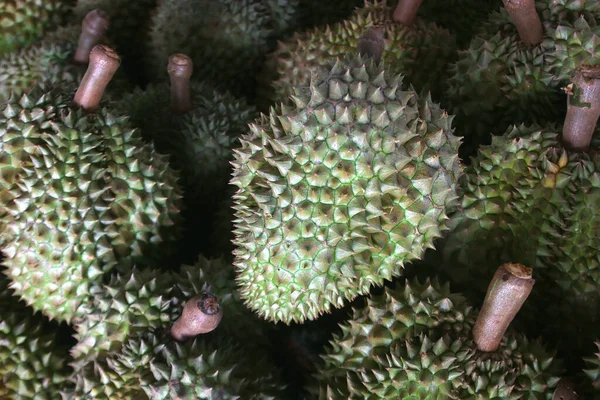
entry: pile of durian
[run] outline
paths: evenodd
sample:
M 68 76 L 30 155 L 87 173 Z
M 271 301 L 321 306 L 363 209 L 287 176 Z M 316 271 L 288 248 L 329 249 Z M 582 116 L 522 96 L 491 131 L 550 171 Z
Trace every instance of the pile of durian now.
M 600 0 L 0 0 L 0 400 L 277 399 L 287 400 L 412 399 L 539 400 L 600 399 Z

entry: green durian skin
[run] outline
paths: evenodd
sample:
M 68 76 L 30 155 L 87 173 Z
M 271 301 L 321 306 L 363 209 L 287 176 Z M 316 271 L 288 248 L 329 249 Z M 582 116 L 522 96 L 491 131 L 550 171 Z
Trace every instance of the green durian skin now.
M 461 148 L 461 157 L 466 159 L 476 154 L 479 144 L 490 144 L 490 135 L 499 135 L 513 124 L 539 124 L 560 123 L 564 120 L 566 95 L 563 89 L 572 77 L 576 67 L 582 64 L 596 65 L 600 60 L 596 55 L 600 50 L 600 31 L 598 25 L 598 2 L 583 2 L 576 0 L 542 0 L 535 3 L 542 22 L 544 35 L 541 43 L 535 46 L 525 46 L 521 41 L 516 28 L 506 10 L 502 7 L 496 12 L 492 13 L 473 39 L 468 49 L 459 51 L 458 61 L 451 65 L 451 76 L 447 83 L 444 104 L 452 114 L 456 115 L 457 126 L 462 126 L 466 145 Z
M 477 314 L 460 295 L 451 293 L 447 285 L 442 287 L 437 281 L 426 280 L 423 284 L 413 280 L 391 288 L 386 288 L 383 294 L 372 297 L 363 308 L 355 309 L 353 317 L 341 326 L 343 332 L 334 336 L 323 358 L 325 363 L 315 376 L 315 383 L 310 388 L 315 397 L 323 400 L 348 399 L 475 399 L 483 400 L 550 399 L 559 379 L 560 365 L 538 342 L 529 342 L 526 337 L 509 331 L 496 351 L 487 353 L 477 351 L 471 332 Z
M 589 380 L 589 382 L 593 388 L 595 392 L 595 398 L 600 398 L 600 340 L 598 340 L 594 343 L 598 351 L 597 353 L 590 357 L 586 357 L 584 360 L 586 364 L 586 367 L 583 372 Z
M 69 15 L 74 0 L 3 0 L 0 12 L 0 26 L 2 26 L 2 30 L 0 34 L 0 57 L 4 58 L 7 54 L 20 48 L 27 47 L 44 36 L 44 34 L 65 23 Z
M 82 312 L 81 306 L 89 300 L 91 284 L 100 280 L 103 274 L 118 265 L 125 267 L 140 261 L 152 266 L 161 263 L 169 254 L 178 235 L 181 193 L 177 183 L 177 176 L 163 157 L 155 152 L 151 144 L 142 144 L 137 131 L 131 129 L 125 117 L 114 117 L 103 106 L 93 115 L 70 105 L 74 91 L 41 88 L 7 104 L 0 119 L 0 133 L 3 177 L 0 183 L 0 211 L 2 218 L 0 241 L 5 258 L 6 273 L 12 281 L 11 286 L 26 303 L 51 318 L 70 322 Z
M 350 57 L 315 77 L 309 86 L 297 90 L 295 106 L 276 108 L 250 126 L 251 132 L 243 137 L 241 147 L 236 149 L 232 182 L 238 189 L 235 195 L 234 251 L 237 279 L 246 304 L 265 319 L 287 323 L 314 319 L 332 307 L 341 307 L 345 302 L 402 273 L 403 263 L 420 258 L 445 228 L 446 211 L 455 204 L 455 182 L 462 172 L 457 155 L 459 140 L 452 134 L 451 118 L 427 97 L 419 99 L 413 89 L 401 89 L 402 76 L 390 73 L 372 62 Z
M 58 390 L 70 386 L 67 378 L 70 371 L 67 365 L 68 353 L 68 347 L 61 343 L 57 333 L 57 326 L 43 318 L 39 313 L 35 313 L 16 297 L 9 287 L 9 280 L 1 274 L 0 279 L 0 398 L 5 399 L 34 400 L 53 400 Z
M 293 93 L 293 88 L 308 84 L 312 73 L 315 69 L 326 66 L 339 58 L 356 52 L 358 39 L 369 26 L 375 25 L 384 29 L 385 45 L 382 58 L 390 72 L 403 74 L 410 83 L 420 92 L 431 91 L 435 101 L 440 96 L 449 63 L 454 60 L 456 51 L 454 37 L 446 30 L 438 27 L 434 24 L 417 19 L 410 28 L 394 22 L 392 18 L 394 8 L 386 5 L 385 1 L 374 0 L 366 2 L 363 7 L 356 10 L 347 20 L 323 27 L 318 27 L 297 33 L 287 40 L 279 43 L 278 47 L 269 55 L 261 75 L 261 85 L 260 89 L 262 107 L 288 100 Z

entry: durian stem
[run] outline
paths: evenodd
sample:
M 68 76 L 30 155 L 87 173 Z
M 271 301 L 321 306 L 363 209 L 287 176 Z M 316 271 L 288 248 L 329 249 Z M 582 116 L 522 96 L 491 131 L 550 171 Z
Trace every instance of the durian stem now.
M 210 332 L 218 326 L 222 318 L 222 311 L 217 297 L 206 292 L 187 301 L 185 305 L 180 318 L 175 322 L 171 328 L 171 335 L 175 340 L 184 341 L 197 335 Z
M 500 266 L 490 282 L 484 302 L 473 329 L 473 337 L 478 349 L 485 352 L 496 351 L 508 327 L 530 294 L 535 281 L 532 277 L 532 270 L 520 264 L 513 264 L 509 263 Z
M 180 113 L 184 113 L 188 111 L 192 108 L 190 90 L 190 80 L 193 70 L 193 63 L 190 57 L 184 54 L 176 53 L 169 56 L 167 71 L 170 76 L 171 90 L 171 107 L 173 111 Z
M 543 40 L 543 29 L 541 21 L 535 7 L 535 0 L 503 0 L 504 6 L 510 15 L 516 26 L 520 37 L 523 42 L 528 45 L 537 45 Z
M 86 110 L 90 112 L 95 111 L 98 107 L 106 87 L 116 72 L 120 65 L 120 57 L 114 50 L 104 45 L 95 45 L 90 54 L 90 63 L 74 97 L 74 103 Z
M 385 46 L 384 32 L 382 28 L 376 27 L 370 27 L 359 37 L 357 45 L 359 55 L 366 56 L 372 58 L 376 62 L 380 62 Z
M 415 19 L 422 2 L 422 0 L 400 0 L 394 12 L 393 16 L 393 20 L 402 24 L 406 26 L 411 26 Z
M 110 23 L 107 14 L 97 8 L 87 13 L 82 22 L 82 30 L 78 41 L 78 45 L 74 57 L 75 62 L 88 64 L 91 50 L 95 45 L 99 44 L 109 28 Z
M 600 113 L 600 66 L 589 66 L 585 65 L 577 68 L 574 78 L 568 88 L 567 113 L 563 128 L 562 137 L 563 145 L 570 150 L 579 151 L 584 151 L 588 150 L 593 136 Z

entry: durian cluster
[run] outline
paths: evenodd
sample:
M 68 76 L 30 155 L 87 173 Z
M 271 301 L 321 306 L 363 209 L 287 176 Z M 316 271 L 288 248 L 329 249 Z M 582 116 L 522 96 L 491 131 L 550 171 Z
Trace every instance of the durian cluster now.
M 600 2 L 596 0 L 245 0 L 4 0 L 0 10 L 0 400 L 277 399 L 288 400 L 381 399 L 600 399 L 600 138 L 596 127 L 600 112 Z

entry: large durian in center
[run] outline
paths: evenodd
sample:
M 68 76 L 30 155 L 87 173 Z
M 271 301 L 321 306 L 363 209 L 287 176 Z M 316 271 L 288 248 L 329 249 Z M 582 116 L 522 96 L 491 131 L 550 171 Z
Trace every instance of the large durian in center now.
M 462 172 L 457 154 L 459 139 L 452 134 L 451 117 L 428 98 L 419 98 L 413 89 L 401 89 L 402 76 L 385 72 L 383 66 L 357 58 L 349 58 L 313 75 L 310 85 L 296 90 L 293 107 L 280 106 L 254 123 L 236 151 L 232 183 L 239 188 L 234 196 L 236 219 L 234 223 L 235 264 L 238 271 L 237 280 L 247 305 L 266 319 L 288 323 L 313 319 L 333 306 L 341 307 L 345 301 L 367 292 L 372 285 L 381 285 L 384 280 L 400 275 L 405 262 L 420 258 L 444 228 L 447 211 L 456 198 L 455 181 Z

